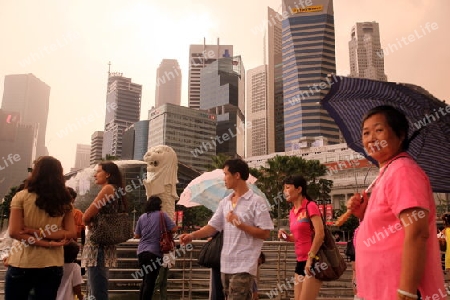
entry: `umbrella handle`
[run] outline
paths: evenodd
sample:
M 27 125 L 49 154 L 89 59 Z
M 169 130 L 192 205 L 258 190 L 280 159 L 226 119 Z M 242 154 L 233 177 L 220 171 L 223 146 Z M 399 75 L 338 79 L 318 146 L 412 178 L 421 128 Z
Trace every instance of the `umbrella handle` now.
M 339 227 L 343 225 L 350 217 L 352 214 L 352 210 L 348 209 L 345 213 L 340 216 L 335 222 L 334 225 Z M 364 201 L 364 194 L 361 195 L 360 203 L 361 205 Z
M 335 221 L 334 225 L 337 226 L 341 226 L 349 219 L 352 214 L 352 211 L 350 210 L 348 210 L 343 214 Z

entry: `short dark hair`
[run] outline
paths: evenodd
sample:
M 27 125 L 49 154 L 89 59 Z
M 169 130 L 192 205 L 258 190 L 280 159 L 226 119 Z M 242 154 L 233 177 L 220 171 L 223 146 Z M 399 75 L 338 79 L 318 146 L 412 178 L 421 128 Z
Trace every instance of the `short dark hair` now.
M 249 177 L 249 169 L 248 165 L 244 160 L 240 159 L 229 159 L 224 162 L 223 167 L 223 168 L 228 167 L 228 171 L 232 174 L 239 173 L 242 180 L 246 181 Z
M 162 200 L 157 196 L 152 196 L 148 198 L 145 209 L 146 213 L 148 213 L 156 211 L 160 211 L 162 206 Z
M 72 241 L 67 244 L 67 245 L 64 246 L 64 263 L 72 263 L 76 261 L 80 248 L 78 244 L 74 241 Z
M 408 121 L 404 113 L 396 108 L 389 105 L 381 105 L 383 106 L 378 106 L 368 111 L 364 116 L 362 121 L 361 128 L 362 128 L 365 121 L 369 118 L 376 114 L 380 114 L 384 115 L 388 124 L 392 129 L 397 137 L 400 139 L 403 137 L 404 139 L 401 146 L 402 150 L 406 151 L 409 147 L 409 138 L 408 140 L 409 125 Z
M 312 198 L 308 195 L 307 190 L 307 182 L 305 178 L 303 176 L 299 175 L 289 175 L 291 176 L 287 176 L 283 181 L 283 185 L 286 184 L 293 184 L 295 188 L 302 187 L 302 191 L 301 192 L 303 197 L 304 197 L 308 200 L 312 201 Z

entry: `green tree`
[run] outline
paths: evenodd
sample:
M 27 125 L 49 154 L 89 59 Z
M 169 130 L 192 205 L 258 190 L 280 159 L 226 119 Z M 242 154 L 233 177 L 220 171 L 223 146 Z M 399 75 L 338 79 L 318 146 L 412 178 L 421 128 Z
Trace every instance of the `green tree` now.
M 212 157 L 212 162 L 208 165 L 206 167 L 208 171 L 211 171 L 217 169 L 222 169 L 223 165 L 225 162 L 227 160 L 231 158 L 230 156 L 220 153 L 217 155 Z
M 105 161 L 112 161 L 119 160 L 119 157 L 112 155 L 108 154 L 107 153 L 105 157 L 100 160 Z
M 0 229 L 3 228 L 3 222 L 5 218 L 8 218 L 9 220 L 10 210 L 10 206 L 12 199 L 19 189 L 19 186 L 13 186 L 15 187 L 11 187 L 10 190 L 7 195 L 5 195 L 1 204 L 0 203 L 1 214 L 2 212 L 1 219 Z
M 349 219 L 340 227 L 339 226 L 340 231 L 343 231 L 349 233 L 349 236 L 352 236 L 355 229 L 359 226 L 359 222 L 358 218 L 353 215 L 351 215 Z M 342 204 L 340 208 L 341 209 L 335 210 L 334 217 L 338 219 L 341 215 L 345 213 L 347 209 L 345 204 Z
M 303 158 L 295 156 L 277 156 L 267 160 L 267 167 L 261 167 L 258 169 L 252 169 L 251 172 L 258 180 L 256 184 L 266 195 L 272 207 L 271 215 L 278 220 L 288 215 L 289 205 L 284 199 L 283 194 L 283 187 L 282 183 L 285 177 L 289 175 L 294 175 L 298 174 L 303 176 L 308 182 L 308 193 L 313 199 L 328 200 L 332 185 L 332 181 L 320 178 L 326 174 L 326 167 L 316 160 L 304 160 Z

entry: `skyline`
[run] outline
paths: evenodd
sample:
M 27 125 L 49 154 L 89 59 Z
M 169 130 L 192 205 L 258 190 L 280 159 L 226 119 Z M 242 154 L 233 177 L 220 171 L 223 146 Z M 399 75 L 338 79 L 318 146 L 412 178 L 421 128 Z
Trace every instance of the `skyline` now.
M 263 64 L 263 33 L 261 29 L 267 15 L 267 5 L 281 13 L 281 1 L 265 0 L 230 1 L 226 3 L 214 3 L 204 0 L 176 2 L 172 0 L 161 3 L 155 0 L 123 2 L 116 0 L 97 3 L 80 2 L 72 3 L 47 1 L 22 3 L 0 0 L 0 34 L 5 42 L 0 59 L 0 95 L 3 95 L 3 84 L 5 75 L 31 73 L 51 87 L 46 145 L 51 155 L 61 160 L 66 173 L 75 165 L 76 144 L 90 144 L 90 137 L 96 131 L 104 131 L 108 62 L 112 61 L 112 72 L 120 72 L 134 82 L 143 85 L 140 120 L 147 119 L 148 111 L 154 104 L 157 68 L 162 59 L 177 59 L 180 65 L 182 77 L 182 91 L 181 104 L 187 107 L 189 44 L 202 44 L 205 36 L 207 44 L 216 44 L 219 37 L 222 45 L 234 45 L 234 55 L 241 55 L 246 72 Z M 385 52 L 385 71 L 389 81 L 405 82 L 420 85 L 440 100 L 450 100 L 450 90 L 446 88 L 445 75 L 446 67 L 450 66 L 450 45 L 446 33 L 450 28 L 446 15 L 450 10 L 450 2 L 443 0 L 400 0 L 396 1 L 340 0 L 334 2 L 337 75 L 349 75 L 349 45 L 351 28 L 358 22 L 378 22 L 380 26 L 381 45 Z M 66 136 L 57 135 L 67 129 Z

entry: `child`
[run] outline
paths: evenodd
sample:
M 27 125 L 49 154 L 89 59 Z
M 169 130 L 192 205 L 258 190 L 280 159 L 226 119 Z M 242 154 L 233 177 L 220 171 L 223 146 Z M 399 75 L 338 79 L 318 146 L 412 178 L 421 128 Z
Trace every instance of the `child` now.
M 83 296 L 81 292 L 81 285 L 83 281 L 81 274 L 81 270 L 80 266 L 76 262 L 77 256 L 79 251 L 79 247 L 77 243 L 72 241 L 64 246 L 64 271 L 58 291 L 56 300 L 73 300 L 75 295 L 77 296 L 79 300 L 83 300 Z

